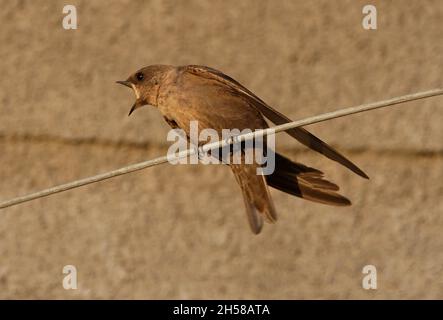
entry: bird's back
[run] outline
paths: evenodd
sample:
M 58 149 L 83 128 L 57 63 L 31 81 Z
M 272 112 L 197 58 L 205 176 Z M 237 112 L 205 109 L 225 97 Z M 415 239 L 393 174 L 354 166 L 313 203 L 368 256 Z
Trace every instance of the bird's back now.
M 223 129 L 250 129 L 252 130 L 266 128 L 268 126 L 261 113 L 245 99 L 230 87 L 214 78 L 205 77 L 200 74 L 191 72 L 185 67 L 179 67 L 173 76 L 167 79 L 168 83 L 161 87 L 158 102 L 158 108 L 167 118 L 172 119 L 176 122 L 178 126 L 186 131 L 189 126 L 190 121 L 199 121 L 199 129 L 210 128 L 214 129 L 220 132 Z

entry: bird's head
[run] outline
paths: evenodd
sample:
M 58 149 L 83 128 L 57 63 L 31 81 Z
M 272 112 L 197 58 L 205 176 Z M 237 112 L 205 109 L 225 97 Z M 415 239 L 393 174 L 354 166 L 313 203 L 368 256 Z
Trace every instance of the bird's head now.
M 130 75 L 128 79 L 123 81 L 115 81 L 118 83 L 126 86 L 133 89 L 136 97 L 136 100 L 130 110 L 128 116 L 132 114 L 133 111 L 145 105 L 157 106 L 157 97 L 159 88 L 162 80 L 166 72 L 172 68 L 171 66 L 161 65 L 154 65 L 145 67 L 135 72 L 134 74 Z

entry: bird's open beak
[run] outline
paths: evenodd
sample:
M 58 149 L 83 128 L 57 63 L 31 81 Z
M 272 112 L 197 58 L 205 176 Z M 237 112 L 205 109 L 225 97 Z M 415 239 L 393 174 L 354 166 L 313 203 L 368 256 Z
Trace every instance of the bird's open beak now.
M 116 83 L 126 86 L 134 90 L 135 92 L 135 89 L 133 85 L 130 81 L 116 81 Z M 130 116 L 133 112 L 138 106 L 138 102 L 136 101 L 132 106 L 129 112 L 128 116 Z
M 127 81 L 116 81 L 116 83 L 121 84 L 130 88 L 132 88 L 132 86 L 131 82 Z
M 137 105 L 138 104 L 134 103 L 130 110 L 128 114 L 129 117 L 137 107 Z

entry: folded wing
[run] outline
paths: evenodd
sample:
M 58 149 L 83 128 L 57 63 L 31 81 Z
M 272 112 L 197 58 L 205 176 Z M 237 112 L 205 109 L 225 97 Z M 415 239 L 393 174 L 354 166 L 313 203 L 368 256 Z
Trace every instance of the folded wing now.
M 217 70 L 203 66 L 190 65 L 183 67 L 186 71 L 197 75 L 201 77 L 205 77 L 219 82 L 232 90 L 234 94 L 240 95 L 244 98 L 266 117 L 276 125 L 292 122 L 292 120 L 271 107 L 238 82 L 230 77 Z M 364 178 L 368 179 L 369 178 L 364 172 L 348 159 L 333 148 L 303 128 L 300 127 L 286 130 L 287 133 L 309 148 L 322 154 L 328 158 L 337 162 Z

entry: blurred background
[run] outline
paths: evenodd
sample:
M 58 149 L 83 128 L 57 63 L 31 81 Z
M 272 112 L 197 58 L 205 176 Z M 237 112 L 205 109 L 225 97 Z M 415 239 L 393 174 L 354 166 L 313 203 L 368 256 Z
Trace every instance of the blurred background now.
M 261 235 L 253 236 L 247 224 L 240 190 L 228 167 L 165 164 L 0 211 L 0 298 L 224 299 L 320 299 L 443 298 L 443 99 L 438 97 L 313 125 L 308 128 L 356 162 L 372 178 L 367 182 L 337 164 L 308 150 L 284 134 L 277 135 L 277 148 L 291 158 L 324 171 L 354 203 L 350 208 L 335 208 L 312 203 L 271 190 L 280 220 L 274 225 L 266 225 Z M 238 80 L 264 100 L 293 119 L 443 86 L 443 4 L 440 0 L 378 1 L 256 1 L 250 0 L 210 1 L 91 1 L 1 0 L 0 25 L 0 200 L 6 199 L 166 154 L 169 143 L 165 140 L 169 128 L 155 109 L 144 108 L 126 117 L 134 98 L 131 90 L 114 84 L 139 68 L 151 64 L 200 64 L 215 67 Z M 362 29 L 362 7 L 373 3 L 378 11 L 378 30 Z M 362 290 L 362 267 L 371 264 L 378 270 L 378 290 Z M 78 17 L 78 30 L 62 29 L 63 5 L 76 5 Z M 64 265 L 75 265 L 78 272 L 78 290 L 63 290 Z

